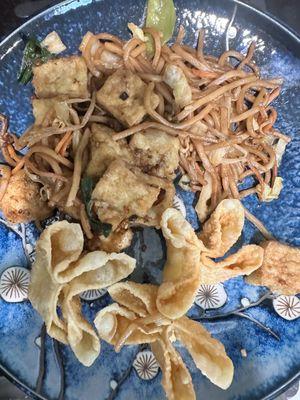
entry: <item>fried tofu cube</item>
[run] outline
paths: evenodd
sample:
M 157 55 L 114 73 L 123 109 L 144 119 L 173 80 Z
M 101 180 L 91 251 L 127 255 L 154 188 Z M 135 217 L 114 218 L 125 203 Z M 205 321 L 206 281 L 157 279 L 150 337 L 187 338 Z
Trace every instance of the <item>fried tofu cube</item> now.
M 98 182 L 92 194 L 92 198 L 98 218 L 103 222 L 111 224 L 114 230 L 123 220 L 132 216 L 144 217 L 158 198 L 161 188 L 150 185 L 146 176 L 136 168 L 130 166 L 122 160 L 115 160 L 110 165 L 103 176 Z
M 58 118 L 61 122 L 65 123 L 65 124 L 69 122 L 69 109 L 67 104 L 63 98 L 57 97 L 56 98 L 44 99 L 32 99 L 33 114 L 35 119 L 35 125 L 46 127 L 50 126 L 55 118 Z
M 111 163 L 113 161 L 121 158 L 130 161 L 132 158 L 130 150 L 127 144 L 126 140 L 114 141 L 112 137 L 113 130 L 105 125 L 97 124 L 93 124 L 91 128 L 90 145 L 90 159 L 89 163 L 87 167 L 86 174 L 93 177 L 100 178 Z
M 7 189 L 1 201 L 0 207 L 6 219 L 12 223 L 22 223 L 44 219 L 50 215 L 51 211 L 46 202 L 41 199 L 40 194 L 40 185 L 32 181 L 26 174 L 24 170 L 22 170 L 11 176 Z
M 286 245 L 276 241 L 265 241 L 262 245 L 265 251 L 264 254 L 263 265 L 246 278 L 247 282 L 251 284 L 258 285 L 267 286 L 273 291 L 281 294 L 290 295 L 294 295 L 300 292 L 300 249 Z
M 171 136 L 162 131 L 151 129 L 146 130 L 135 134 L 132 138 L 129 145 L 133 152 L 135 164 L 141 168 L 146 173 L 168 179 L 174 179 L 175 176 L 174 171 L 178 168 L 179 160 L 179 138 Z
M 108 111 L 117 119 L 126 126 L 132 126 L 140 123 L 147 113 L 144 104 L 144 98 L 147 85 L 143 82 L 139 76 L 125 69 L 119 69 L 109 77 L 108 77 L 104 84 L 97 93 L 97 100 L 98 104 L 104 107 Z M 152 107 L 155 109 L 158 105 L 159 99 L 157 95 L 153 93 L 151 100 Z
M 33 68 L 33 81 L 32 81 L 35 91 L 36 96 L 39 98 L 48 98 L 65 95 L 69 98 L 85 98 L 89 95 L 87 86 L 88 82 L 88 72 L 86 64 L 83 58 L 84 57 L 76 56 L 62 58 L 52 59 L 45 63 Z

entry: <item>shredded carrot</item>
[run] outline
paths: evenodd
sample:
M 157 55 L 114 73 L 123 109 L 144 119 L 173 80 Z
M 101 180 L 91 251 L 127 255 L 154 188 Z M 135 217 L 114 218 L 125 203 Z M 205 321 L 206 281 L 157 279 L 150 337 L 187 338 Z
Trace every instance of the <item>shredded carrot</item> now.
M 218 77 L 220 75 L 216 72 L 212 71 L 205 71 L 193 68 L 192 69 L 192 73 L 196 76 L 202 78 L 206 78 L 213 79 Z
M 64 158 L 66 155 L 66 151 L 68 147 L 71 143 L 72 142 L 73 132 L 71 132 L 71 134 L 65 142 L 62 147 L 60 151 L 60 153 Z
M 7 163 L 8 164 L 13 167 L 15 167 L 17 164 L 17 162 L 11 157 L 7 148 L 7 146 L 3 146 L 1 150 L 2 152 L 2 154 L 4 158 Z
M 8 152 L 11 158 L 17 162 L 18 162 L 23 158 L 19 156 L 18 156 L 15 151 L 15 150 L 11 144 L 8 144 L 7 147 Z
M 24 157 L 17 163 L 15 163 L 13 164 L 14 168 L 13 167 L 12 173 L 13 175 L 23 168 L 23 167 L 25 163 L 26 158 Z M 4 156 L 3 149 L 2 151 L 2 152 Z
M 55 148 L 55 152 L 57 153 L 61 153 L 61 149 L 62 149 L 65 143 L 66 142 L 67 142 L 72 135 L 72 131 L 67 131 L 58 143 L 56 147 Z

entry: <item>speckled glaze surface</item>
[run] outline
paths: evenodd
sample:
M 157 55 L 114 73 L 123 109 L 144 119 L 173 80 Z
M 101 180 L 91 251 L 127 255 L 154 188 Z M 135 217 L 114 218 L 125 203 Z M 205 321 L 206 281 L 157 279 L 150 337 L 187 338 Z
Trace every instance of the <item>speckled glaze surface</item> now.
M 298 298 L 277 300 L 274 309 L 272 300 L 266 296 L 266 300 L 256 307 L 250 307 L 244 311 L 245 317 L 230 312 L 255 302 L 265 294 L 268 289 L 251 286 L 240 278 L 227 281 L 224 286 L 199 288 L 197 302 L 189 312 L 189 317 L 202 320 L 212 334 L 223 342 L 235 366 L 234 380 L 230 388 L 225 392 L 212 385 L 195 367 L 189 356 L 183 348 L 179 348 L 191 372 L 198 399 L 223 400 L 253 400 L 273 398 L 300 374 L 300 314 Z M 187 42 L 194 43 L 195 31 L 202 26 L 207 30 L 206 49 L 209 53 L 218 54 L 225 50 L 225 32 L 236 3 L 237 11 L 233 24 L 236 29 L 236 36 L 228 41 L 231 47 L 243 52 L 252 40 L 257 40 L 256 60 L 265 75 L 283 76 L 285 81 L 282 93 L 276 105 L 279 114 L 278 127 L 293 138 L 283 158 L 280 173 L 284 180 L 284 187 L 280 199 L 271 203 L 260 204 L 255 197 L 247 199 L 246 204 L 255 215 L 262 220 L 277 239 L 300 247 L 300 165 L 299 161 L 300 141 L 300 41 L 294 34 L 267 17 L 238 2 L 210 0 L 175 0 L 177 12 L 177 28 L 181 22 L 187 29 Z M 54 29 L 60 34 L 68 48 L 67 53 L 76 52 L 83 34 L 88 30 L 95 32 L 106 31 L 128 37 L 127 22 L 142 23 L 144 11 L 144 0 L 111 1 L 73 0 L 54 7 L 23 26 L 20 30 L 9 37 L 0 47 L 0 111 L 10 116 L 10 130 L 20 134 L 32 120 L 30 101 L 32 88 L 20 86 L 16 79 L 24 45 L 20 33 L 34 35 L 41 38 Z M 102 400 L 106 399 L 131 400 L 142 398 L 149 400 L 158 400 L 166 398 L 160 384 L 161 374 L 148 350 L 135 347 L 126 347 L 117 355 L 110 346 L 102 342 L 101 355 L 91 368 L 87 368 L 79 364 L 68 347 L 59 346 L 64 373 L 65 400 Z M 0 364 L 14 380 L 32 395 L 51 400 L 58 399 L 61 388 L 60 367 L 55 354 L 55 344 L 48 336 L 45 341 L 45 373 L 39 396 L 36 392 L 41 348 L 40 340 L 42 321 L 27 300 L 19 303 L 3 300 L 11 295 L 8 291 L 0 300 Z M 6 286 L 17 276 L 18 269 L 6 270 L 16 266 L 30 269 L 30 264 L 34 258 L 34 243 L 39 234 L 33 225 L 10 226 L 1 218 L 0 223 L 0 274 Z M 139 281 L 144 280 L 159 283 L 164 262 L 165 252 L 161 235 L 154 230 L 149 228 L 137 231 L 129 253 L 137 258 L 138 267 L 132 279 Z M 92 301 L 82 300 L 85 315 L 92 321 L 98 310 L 110 303 L 109 295 L 102 292 L 102 297 Z M 192 205 L 194 200 L 191 194 L 178 189 L 178 195 L 184 202 L 188 219 L 196 229 L 198 225 Z M 244 232 L 235 249 L 244 243 L 259 242 L 261 238 L 252 226 L 247 223 Z M 289 304 L 293 306 L 294 317 L 284 318 Z M 227 313 L 231 314 L 220 319 L 208 319 L 207 317 Z M 148 362 L 151 366 L 145 375 L 142 367 Z M 19 291 L 11 296 L 24 296 Z M 263 328 L 271 330 L 279 340 Z

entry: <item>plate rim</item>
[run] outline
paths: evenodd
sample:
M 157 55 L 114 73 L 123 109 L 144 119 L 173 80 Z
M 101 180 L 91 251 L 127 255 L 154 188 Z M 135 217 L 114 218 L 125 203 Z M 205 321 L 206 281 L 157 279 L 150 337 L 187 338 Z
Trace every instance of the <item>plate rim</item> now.
M 299 46 L 300 44 L 300 33 L 299 33 L 287 24 L 278 18 L 267 11 L 262 11 L 251 5 L 247 4 L 242 0 L 229 0 L 232 2 L 242 6 L 249 9 L 259 15 L 268 19 L 268 20 L 276 25 L 285 32 L 298 42 Z M 0 45 L 1 47 L 1 42 Z
M 35 15 L 27 21 L 22 24 L 13 31 L 0 42 L 0 62 L 6 57 L 7 51 L 1 54 L 1 50 L 10 40 L 12 38 L 29 25 L 36 20 L 61 7 L 66 7 L 72 3 L 78 3 L 78 7 L 84 4 L 86 0 L 64 0 L 54 5 Z M 239 5 L 262 17 L 267 19 L 270 22 L 275 25 L 296 41 L 300 47 L 300 35 L 291 27 L 287 25 L 287 24 L 268 12 L 260 10 L 253 6 L 248 4 L 241 0 L 228 0 L 233 4 Z M 14 384 L 26 394 L 29 394 L 33 399 L 40 400 L 48 400 L 48 399 L 35 391 L 22 382 L 0 362 L 0 369 L 3 374 L 10 382 Z M 300 368 L 299 371 L 287 381 L 267 395 L 257 400 L 273 400 L 280 395 L 288 390 L 300 377 Z M 90 0 L 92 1 L 85 3 L 87 4 L 101 2 L 105 0 Z
M 300 44 L 300 35 L 291 27 L 268 12 L 260 10 L 253 6 L 248 4 L 241 0 L 228 0 L 231 2 L 244 7 L 261 16 L 266 18 L 288 34 Z M 0 42 L 0 49 L 15 35 L 19 33 L 23 29 L 37 19 L 58 8 L 62 6 L 66 6 L 69 4 L 77 2 L 82 3 L 87 0 L 64 0 L 54 5 L 35 15 L 27 21 L 22 24 L 14 30 Z M 91 0 L 91 3 L 96 2 L 100 2 L 104 0 Z M 5 57 L 5 53 L 4 55 L 0 55 L 0 61 Z

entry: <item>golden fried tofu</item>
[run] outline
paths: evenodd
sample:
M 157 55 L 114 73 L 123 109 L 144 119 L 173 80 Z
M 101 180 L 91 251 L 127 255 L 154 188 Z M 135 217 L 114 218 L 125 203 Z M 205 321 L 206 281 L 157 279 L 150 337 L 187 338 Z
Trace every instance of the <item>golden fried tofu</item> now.
M 265 249 L 263 262 L 262 266 L 257 270 L 247 277 L 247 282 L 251 284 L 260 285 L 269 287 L 273 291 L 281 294 L 290 295 L 300 293 L 300 249 L 296 248 L 274 241 L 265 241 L 262 246 Z
M 97 184 L 92 194 L 92 200 L 94 201 L 96 213 L 101 221 L 111 224 L 114 230 L 123 220 L 133 216 L 144 217 L 158 198 L 160 191 L 160 187 L 155 187 L 148 183 L 147 176 L 141 172 L 136 168 L 130 166 L 122 160 L 115 160 L 110 165 L 103 176 Z
M 11 176 L 8 186 L 0 205 L 2 212 L 7 220 L 13 223 L 23 223 L 37 220 L 41 220 L 47 217 L 52 212 L 46 202 L 42 201 L 40 195 L 40 185 L 34 182 L 26 175 L 24 169 Z
M 129 146 L 133 151 L 135 164 L 140 167 L 143 171 L 156 176 L 169 179 L 173 179 L 175 176 L 174 172 L 177 168 L 179 163 L 179 142 L 178 138 L 169 135 L 162 131 L 151 129 L 146 130 L 135 134 L 132 138 Z
M 112 114 L 117 119 L 126 126 L 132 126 L 140 123 L 146 114 L 146 110 L 144 106 L 144 100 L 146 85 L 139 76 L 125 69 L 119 69 L 114 73 L 108 77 L 101 89 L 97 93 L 97 102 Z M 154 110 L 158 106 L 159 100 L 157 95 L 153 94 L 151 99 Z
M 45 63 L 33 68 L 33 81 L 32 81 L 35 91 L 36 96 L 39 98 L 49 98 L 64 95 L 70 98 L 85 98 L 89 95 L 87 86 L 88 80 L 88 72 L 86 64 L 82 56 L 72 56 L 70 57 L 52 59 Z
M 33 114 L 35 119 L 35 125 L 46 127 L 51 125 L 54 119 L 57 118 L 62 122 L 66 124 L 69 120 L 69 109 L 67 104 L 63 98 L 59 97 L 47 99 L 35 99 L 37 98 L 32 99 Z
M 126 140 L 116 141 L 113 140 L 112 137 L 113 130 L 105 125 L 97 124 L 93 124 L 91 128 L 90 145 L 90 160 L 87 168 L 86 173 L 89 176 L 100 178 L 113 160 L 122 158 L 128 161 L 132 160 L 131 152 L 127 144 Z

